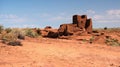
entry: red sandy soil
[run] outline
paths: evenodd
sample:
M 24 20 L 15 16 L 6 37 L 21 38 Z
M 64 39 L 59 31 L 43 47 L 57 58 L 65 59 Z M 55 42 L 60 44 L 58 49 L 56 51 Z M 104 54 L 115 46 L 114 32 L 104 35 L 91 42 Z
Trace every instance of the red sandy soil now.
M 71 40 L 59 39 L 41 38 L 25 38 L 27 39 L 22 41 L 23 46 L 10 46 L 0 43 L 0 67 L 120 67 L 120 48 L 118 45 L 117 47 L 104 45 L 100 44 L 91 44 L 77 40 Z

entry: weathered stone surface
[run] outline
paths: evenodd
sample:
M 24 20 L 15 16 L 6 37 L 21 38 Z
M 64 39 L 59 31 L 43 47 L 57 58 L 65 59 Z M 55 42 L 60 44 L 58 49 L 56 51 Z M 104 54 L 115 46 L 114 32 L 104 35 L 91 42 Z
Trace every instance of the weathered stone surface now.
M 37 33 L 37 34 L 41 35 L 41 29 L 39 28 L 34 28 L 31 30 Z
M 47 37 L 53 38 L 57 38 L 58 36 L 58 32 L 56 31 L 57 32 L 53 31 L 49 31 L 47 35 Z
M 80 21 L 81 20 L 81 16 L 78 15 L 74 15 L 73 18 L 73 24 L 78 24 Z
M 78 15 L 74 15 L 73 18 L 73 24 L 77 24 L 78 27 L 82 29 L 86 28 L 85 27 L 86 22 L 87 18 L 87 16 L 85 15 L 80 16 Z
M 46 26 L 45 29 L 52 29 L 52 27 L 50 26 Z
M 87 19 L 86 23 L 85 28 L 88 33 L 92 33 L 92 19 Z
M 74 29 L 73 31 L 74 27 L 72 24 L 66 24 L 66 30 L 65 31 L 66 35 L 73 35 L 74 31 L 73 33 Z
M 105 35 L 102 35 L 94 37 L 93 42 L 94 43 L 98 43 L 100 44 L 103 43 L 101 44 L 105 43 L 106 39 Z
M 43 29 L 45 30 L 40 31 L 46 35 L 43 36 L 52 37 L 50 38 L 55 38 L 60 36 L 64 36 L 77 35 L 77 36 L 80 35 L 78 36 L 83 35 L 87 35 L 88 33 L 92 33 L 92 19 L 87 19 L 87 16 L 85 15 L 80 15 L 82 16 L 78 15 L 74 15 L 73 18 L 73 23 L 69 24 L 61 24 L 58 30 L 56 31 L 55 32 L 52 28 L 51 30 L 51 26 L 47 26 Z
M 48 33 L 49 32 L 45 30 L 41 30 L 41 36 L 46 37 L 47 37 Z
M 58 37 L 58 33 L 57 29 L 45 29 L 41 30 L 41 36 L 45 37 L 56 38 Z
M 74 24 L 64 24 L 60 25 L 60 28 L 58 30 L 58 31 L 61 37 L 61 35 L 67 36 L 68 35 L 73 35 L 75 26 Z
M 87 16 L 86 15 L 82 15 L 80 21 L 78 23 L 78 27 L 82 29 L 85 29 L 86 19 L 87 21 Z
M 74 15 L 73 18 L 73 23 L 71 24 L 64 24 L 60 25 L 60 28 L 58 30 L 60 36 L 63 35 L 67 36 L 70 35 L 80 35 L 80 34 L 84 35 L 85 34 L 86 36 L 86 33 L 92 33 L 92 19 L 87 19 L 87 16 L 85 15 L 79 16 L 81 15 Z
M 66 35 L 66 32 L 65 32 L 67 28 L 67 25 L 66 24 L 62 24 L 62 26 L 61 24 L 58 30 L 60 36 L 65 35 Z

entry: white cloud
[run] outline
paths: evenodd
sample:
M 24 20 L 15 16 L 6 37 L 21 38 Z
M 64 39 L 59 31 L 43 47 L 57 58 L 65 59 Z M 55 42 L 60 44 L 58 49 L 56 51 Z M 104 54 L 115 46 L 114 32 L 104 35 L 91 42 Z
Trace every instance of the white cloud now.
M 0 17 L 0 19 L 13 19 L 18 18 L 16 15 L 10 14 L 1 14 Z
M 120 9 L 115 9 L 117 10 L 110 10 L 106 11 L 108 15 L 111 15 L 120 16 Z
M 65 19 L 61 16 L 54 16 L 56 17 L 52 17 L 47 20 L 51 21 L 58 21 L 63 20 Z
M 89 14 L 95 14 L 95 11 L 90 9 L 91 10 L 87 10 L 86 13 Z
M 69 16 L 64 12 L 57 14 L 52 14 L 46 13 L 39 15 L 40 19 L 40 21 L 45 22 L 51 22 L 55 23 L 55 22 L 59 23 L 60 21 L 63 22 L 69 19 Z M 70 16 L 71 16 L 71 15 L 70 14 Z
M 25 22 L 26 20 L 22 18 L 17 18 L 15 19 L 3 19 L 4 22 L 10 22 L 14 23 L 19 22 Z
M 39 25 L 31 24 L 24 24 L 26 25 L 21 26 L 25 28 L 30 27 L 34 28 L 38 26 Z
M 104 14 L 97 14 L 93 15 L 93 20 L 96 22 L 107 23 L 111 22 L 109 23 L 115 23 L 120 22 L 120 10 L 108 10 L 104 12 L 102 13 Z
M 51 15 L 47 13 L 44 13 L 39 16 L 41 17 L 50 17 Z
M 5 23 L 6 22 L 10 22 L 14 23 L 19 22 L 25 22 L 27 20 L 24 18 L 18 17 L 17 15 L 9 14 L 1 14 L 0 17 L 1 20 L 0 21 Z
M 120 22 L 120 20 L 114 20 L 110 19 L 112 20 L 100 19 L 102 20 L 98 19 L 100 20 L 94 20 L 92 21 L 103 23 L 116 23 Z
M 100 15 L 94 15 L 93 17 L 95 20 L 100 19 L 102 19 L 104 17 Z
M 68 13 L 65 12 L 63 12 L 58 15 L 64 16 Z

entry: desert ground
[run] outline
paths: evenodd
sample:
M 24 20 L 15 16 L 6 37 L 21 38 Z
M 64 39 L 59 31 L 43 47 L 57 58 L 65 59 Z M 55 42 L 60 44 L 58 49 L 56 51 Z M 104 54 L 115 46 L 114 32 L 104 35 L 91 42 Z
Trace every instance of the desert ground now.
M 78 39 L 67 39 L 49 38 L 45 38 L 41 37 L 35 38 L 26 37 L 25 40 L 21 40 L 23 46 L 9 46 L 5 44 L 1 43 L 0 44 L 0 67 L 120 67 L 120 47 L 118 46 L 110 46 L 102 44 L 96 43 L 91 44 L 83 41 L 79 40 L 79 38 L 88 38 L 91 36 L 80 36 L 82 37 L 78 37 Z M 120 40 L 120 36 L 113 35 L 117 33 L 114 33 L 110 35 Z

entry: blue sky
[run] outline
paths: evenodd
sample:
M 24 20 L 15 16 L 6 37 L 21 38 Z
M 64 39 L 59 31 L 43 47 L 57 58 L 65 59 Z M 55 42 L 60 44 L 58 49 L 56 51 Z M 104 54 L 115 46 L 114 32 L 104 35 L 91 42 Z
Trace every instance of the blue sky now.
M 0 0 L 0 24 L 4 25 L 6 27 L 37 27 L 44 28 L 46 26 L 51 26 L 55 28 L 58 28 L 60 24 L 68 23 L 72 23 L 72 16 L 75 14 L 81 15 L 85 14 L 88 15 L 88 18 L 92 18 L 93 22 L 93 27 L 97 28 L 108 27 L 120 27 L 120 0 Z

